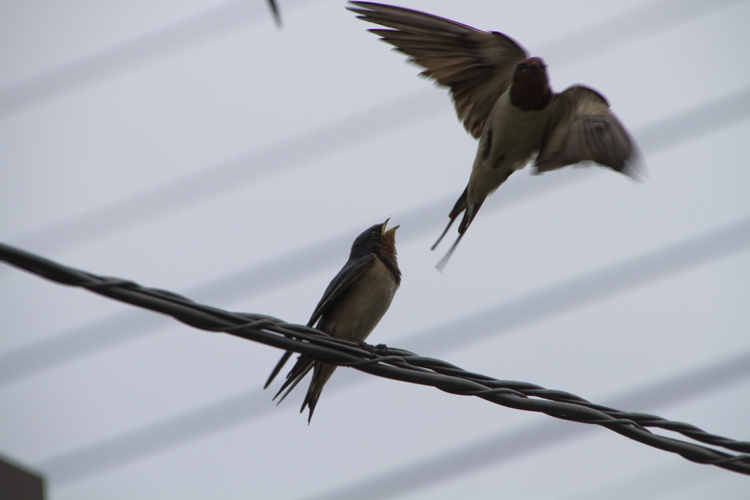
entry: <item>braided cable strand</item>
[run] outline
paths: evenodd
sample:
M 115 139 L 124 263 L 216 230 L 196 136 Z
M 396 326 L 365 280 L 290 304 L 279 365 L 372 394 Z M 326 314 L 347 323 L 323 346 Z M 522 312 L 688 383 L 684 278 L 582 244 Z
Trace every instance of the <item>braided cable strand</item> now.
M 222 332 L 282 349 L 295 351 L 334 364 L 351 367 L 367 373 L 395 380 L 434 387 L 451 394 L 477 397 L 509 408 L 544 413 L 555 418 L 600 426 L 644 444 L 679 455 L 693 462 L 713 465 L 750 476 L 750 442 L 738 441 L 706 432 L 690 424 L 672 421 L 653 415 L 621 411 L 590 402 L 576 395 L 523 382 L 499 380 L 483 375 L 466 371 L 442 360 L 422 357 L 405 350 L 350 342 L 332 338 L 323 332 L 305 326 L 286 323 L 279 319 L 264 315 L 230 312 L 194 302 L 187 298 L 168 291 L 143 287 L 131 281 L 97 275 L 67 267 L 0 242 L 0 260 L 55 282 L 83 288 L 106 297 L 170 316 L 193 327 L 214 332 Z M 740 453 L 733 454 L 698 444 L 655 434 L 649 431 L 649 427 L 678 433 L 699 442 Z

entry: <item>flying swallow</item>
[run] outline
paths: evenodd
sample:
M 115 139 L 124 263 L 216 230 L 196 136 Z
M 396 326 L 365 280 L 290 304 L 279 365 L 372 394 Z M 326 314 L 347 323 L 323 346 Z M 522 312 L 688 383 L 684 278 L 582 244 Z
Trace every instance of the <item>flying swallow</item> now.
M 347 8 L 357 14 L 360 19 L 390 28 L 369 30 L 408 56 L 409 60 L 425 68 L 421 74 L 450 87 L 459 119 L 479 143 L 468 184 L 449 214 L 449 223 L 431 250 L 436 248 L 458 216 L 463 213 L 456 241 L 436 267 L 442 270 L 486 198 L 514 172 L 522 168 L 534 158 L 536 172 L 545 172 L 583 161 L 593 161 L 636 179 L 634 146 L 626 130 L 609 110 L 608 100 L 594 90 L 578 84 L 555 94 L 549 87 L 545 64 L 540 58 L 532 57 L 516 42 L 502 33 L 486 32 L 449 20 L 414 10 L 368 2 L 353 1 Z
M 383 223 L 372 226 L 359 235 L 353 243 L 348 261 L 330 283 L 314 311 L 307 325 L 327 333 L 335 338 L 363 342 L 377 325 L 388 309 L 401 282 L 401 273 L 398 266 L 395 244 L 395 231 L 399 226 L 386 230 L 388 219 Z M 309 423 L 324 386 L 335 370 L 336 366 L 317 361 L 301 354 L 274 399 L 286 390 L 279 403 L 286 397 L 312 368 L 314 374 L 300 411 L 309 408 Z M 263 388 L 268 387 L 294 352 L 288 350 L 277 364 Z

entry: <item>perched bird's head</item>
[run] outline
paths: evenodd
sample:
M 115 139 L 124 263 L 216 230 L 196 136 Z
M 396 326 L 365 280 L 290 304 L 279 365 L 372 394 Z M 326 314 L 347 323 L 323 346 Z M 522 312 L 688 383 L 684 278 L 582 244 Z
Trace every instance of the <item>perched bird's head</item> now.
M 395 241 L 395 231 L 400 226 L 396 226 L 388 230 L 386 228 L 389 218 L 384 223 L 374 225 L 363 232 L 355 239 L 351 249 L 350 257 L 357 257 L 369 254 L 381 255 L 384 257 L 396 256 Z
M 534 57 L 521 62 L 517 65 L 514 73 L 511 91 L 511 100 L 513 104 L 524 110 L 534 109 L 535 110 L 540 110 L 545 108 L 551 99 L 551 91 L 548 85 L 548 81 L 546 71 L 546 66 L 540 58 Z
M 384 223 L 374 225 L 363 232 L 356 238 L 352 246 L 350 254 L 350 259 L 370 254 L 374 254 L 380 258 L 394 273 L 398 278 L 401 274 L 397 264 L 395 241 L 395 233 L 399 226 L 386 230 L 388 219 Z

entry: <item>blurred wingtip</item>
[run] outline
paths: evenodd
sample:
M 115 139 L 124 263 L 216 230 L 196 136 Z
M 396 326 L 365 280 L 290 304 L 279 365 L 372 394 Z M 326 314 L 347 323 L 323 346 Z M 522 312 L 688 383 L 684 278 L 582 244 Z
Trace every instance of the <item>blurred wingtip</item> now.
M 268 0 L 268 3 L 275 21 L 278 28 L 284 27 L 283 26 L 279 8 L 275 0 Z
M 635 182 L 643 185 L 649 176 L 647 167 L 642 154 L 639 150 L 634 150 L 631 156 L 625 164 L 621 172 L 622 173 L 627 176 Z

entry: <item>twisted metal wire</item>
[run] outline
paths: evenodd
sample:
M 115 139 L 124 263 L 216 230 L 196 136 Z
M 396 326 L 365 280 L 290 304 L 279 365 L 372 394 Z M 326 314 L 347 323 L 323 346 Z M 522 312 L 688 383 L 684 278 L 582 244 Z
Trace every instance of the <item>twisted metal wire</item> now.
M 477 397 L 510 408 L 543 413 L 559 419 L 598 425 L 646 445 L 677 454 L 693 462 L 713 465 L 750 476 L 750 442 L 738 441 L 706 432 L 690 424 L 668 420 L 654 415 L 622 411 L 593 403 L 568 392 L 547 389 L 530 383 L 502 380 L 464 370 L 442 360 L 422 357 L 406 350 L 348 342 L 332 338 L 323 332 L 305 326 L 286 323 L 279 319 L 264 315 L 231 312 L 196 303 L 187 298 L 168 291 L 143 287 L 131 281 L 110 277 L 103 277 L 62 265 L 0 242 L 0 260 L 58 283 L 85 288 L 90 291 L 126 303 L 171 316 L 187 325 L 214 332 L 222 332 L 282 349 L 295 351 L 336 365 L 352 367 L 364 372 L 395 380 L 433 387 L 452 394 Z M 675 432 L 697 441 L 741 453 L 732 454 L 705 446 L 651 433 L 649 427 Z

